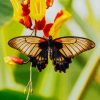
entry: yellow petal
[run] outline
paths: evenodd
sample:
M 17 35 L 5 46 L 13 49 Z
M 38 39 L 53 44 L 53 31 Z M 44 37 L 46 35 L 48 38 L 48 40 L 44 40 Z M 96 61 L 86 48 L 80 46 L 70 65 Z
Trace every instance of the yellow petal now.
M 9 64 L 11 65 L 15 65 L 17 64 L 12 61 L 10 61 Z
M 12 65 L 13 65 L 17 64 L 13 62 L 9 56 L 5 57 L 4 58 L 4 62 Z
M 56 33 L 52 35 L 53 39 L 61 37 L 60 36 L 60 28 L 57 32 L 56 30 Z
M 13 7 L 14 12 L 13 17 L 14 19 L 19 21 L 22 17 L 21 15 L 22 13 L 22 9 L 20 0 L 10 0 L 11 3 Z
M 45 15 L 46 11 L 46 4 L 45 0 L 30 0 L 30 14 L 33 19 L 37 21 L 42 20 Z
M 63 11 L 63 15 L 56 19 L 53 25 L 50 30 L 49 34 L 54 38 L 58 38 L 59 35 L 58 35 L 60 31 L 60 28 L 62 25 L 63 24 L 69 19 L 71 18 L 71 14 L 68 12 L 64 10 Z

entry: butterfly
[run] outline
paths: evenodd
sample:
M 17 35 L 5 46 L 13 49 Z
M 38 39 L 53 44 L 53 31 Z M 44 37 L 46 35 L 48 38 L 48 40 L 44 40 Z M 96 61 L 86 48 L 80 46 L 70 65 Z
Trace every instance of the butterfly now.
M 95 47 L 95 43 L 92 41 L 86 38 L 79 37 L 75 36 L 70 36 L 62 37 L 54 39 L 53 40 L 52 36 L 49 36 L 48 39 L 42 38 L 43 37 L 33 36 L 20 36 L 12 39 L 8 42 L 9 46 L 18 50 L 22 53 L 26 55 L 30 58 L 30 62 L 32 62 L 32 66 L 38 68 L 38 69 L 40 72 L 47 66 L 48 62 L 48 58 L 50 58 L 52 60 L 54 67 L 55 71 L 64 72 L 66 72 L 66 70 L 69 66 L 70 62 L 71 64 L 71 59 L 76 56 L 83 52 L 93 48 Z

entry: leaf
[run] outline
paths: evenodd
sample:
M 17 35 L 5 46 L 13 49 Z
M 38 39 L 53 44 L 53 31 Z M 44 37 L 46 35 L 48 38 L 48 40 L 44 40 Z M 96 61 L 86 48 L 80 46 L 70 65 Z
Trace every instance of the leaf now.
M 2 90 L 4 91 L 0 91 L 0 100 L 25 100 L 26 98 L 26 94 L 23 94 L 23 93 L 10 90 Z M 31 95 L 29 98 L 29 100 L 53 100 L 53 98 L 47 98 L 35 95 Z M 56 99 L 55 98 L 55 100 L 56 100 Z
M 6 21 L 7 23 L 7 19 L 8 20 L 11 18 L 12 14 L 12 9 L 11 5 L 10 0 L 6 0 L 4 1 L 0 0 L 0 28 Z
M 71 10 L 72 6 L 72 1 L 74 0 L 59 0 L 59 1 L 67 10 Z

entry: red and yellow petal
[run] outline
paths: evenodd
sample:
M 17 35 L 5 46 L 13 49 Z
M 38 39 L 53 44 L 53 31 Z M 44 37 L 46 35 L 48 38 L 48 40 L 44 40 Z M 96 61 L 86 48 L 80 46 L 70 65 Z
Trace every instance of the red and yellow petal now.
M 53 4 L 54 0 L 46 0 L 46 4 L 47 8 L 51 7 Z
M 29 15 L 30 12 L 29 7 L 28 5 L 23 5 L 22 3 L 22 14 L 20 15 L 25 16 Z
M 46 23 L 46 21 L 45 17 L 40 21 L 35 21 L 35 29 L 39 30 L 43 30 L 44 27 Z
M 63 11 L 62 9 L 60 12 L 58 12 L 54 20 L 55 23 L 56 20 L 57 19 L 62 16 L 64 12 Z
M 49 33 L 51 28 L 53 25 L 53 23 L 50 23 L 46 25 L 43 30 L 44 34 L 45 37 L 49 37 Z
M 50 30 L 49 34 L 54 38 L 57 38 L 59 36 L 60 28 L 62 25 L 63 24 L 69 19 L 71 18 L 71 14 L 68 12 L 64 10 L 60 10 L 62 11 L 58 12 L 55 18 L 54 23 Z
M 25 26 L 26 27 L 31 29 L 32 23 L 30 16 L 26 16 L 22 18 L 21 18 L 19 22 Z
M 5 63 L 12 64 L 12 65 L 19 64 L 23 64 L 23 59 L 22 59 L 18 57 L 10 56 L 8 56 L 4 58 Z
M 30 0 L 22 0 L 22 4 L 25 5 L 26 5 L 30 4 Z

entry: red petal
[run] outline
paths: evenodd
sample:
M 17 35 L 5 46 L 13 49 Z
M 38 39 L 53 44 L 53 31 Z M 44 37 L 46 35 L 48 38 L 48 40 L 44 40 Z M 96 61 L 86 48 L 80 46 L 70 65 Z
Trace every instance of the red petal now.
M 29 7 L 28 5 L 23 5 L 22 3 L 22 9 L 23 11 L 22 16 L 26 16 L 29 15 L 30 12 Z
M 45 36 L 48 37 L 49 37 L 49 32 L 53 24 L 54 23 L 50 23 L 46 25 L 43 30 Z
M 24 19 L 25 25 L 27 28 L 31 28 L 32 24 L 32 22 L 30 16 L 26 16 Z
M 46 23 L 45 17 L 40 21 L 35 21 L 35 28 L 38 30 L 42 30 L 44 27 Z
M 11 60 L 17 64 L 23 64 L 23 60 L 17 57 L 10 57 Z
M 24 25 L 24 20 L 22 19 L 21 18 L 19 22 Z
M 58 12 L 54 20 L 54 21 L 58 18 L 63 15 L 63 11 L 61 10 L 62 11 Z
M 19 22 L 28 28 L 31 28 L 32 24 L 32 22 L 30 16 L 24 16 L 26 17 L 22 17 L 24 18 L 19 21 Z
M 46 2 L 47 8 L 51 7 L 53 4 L 54 0 L 46 0 Z

